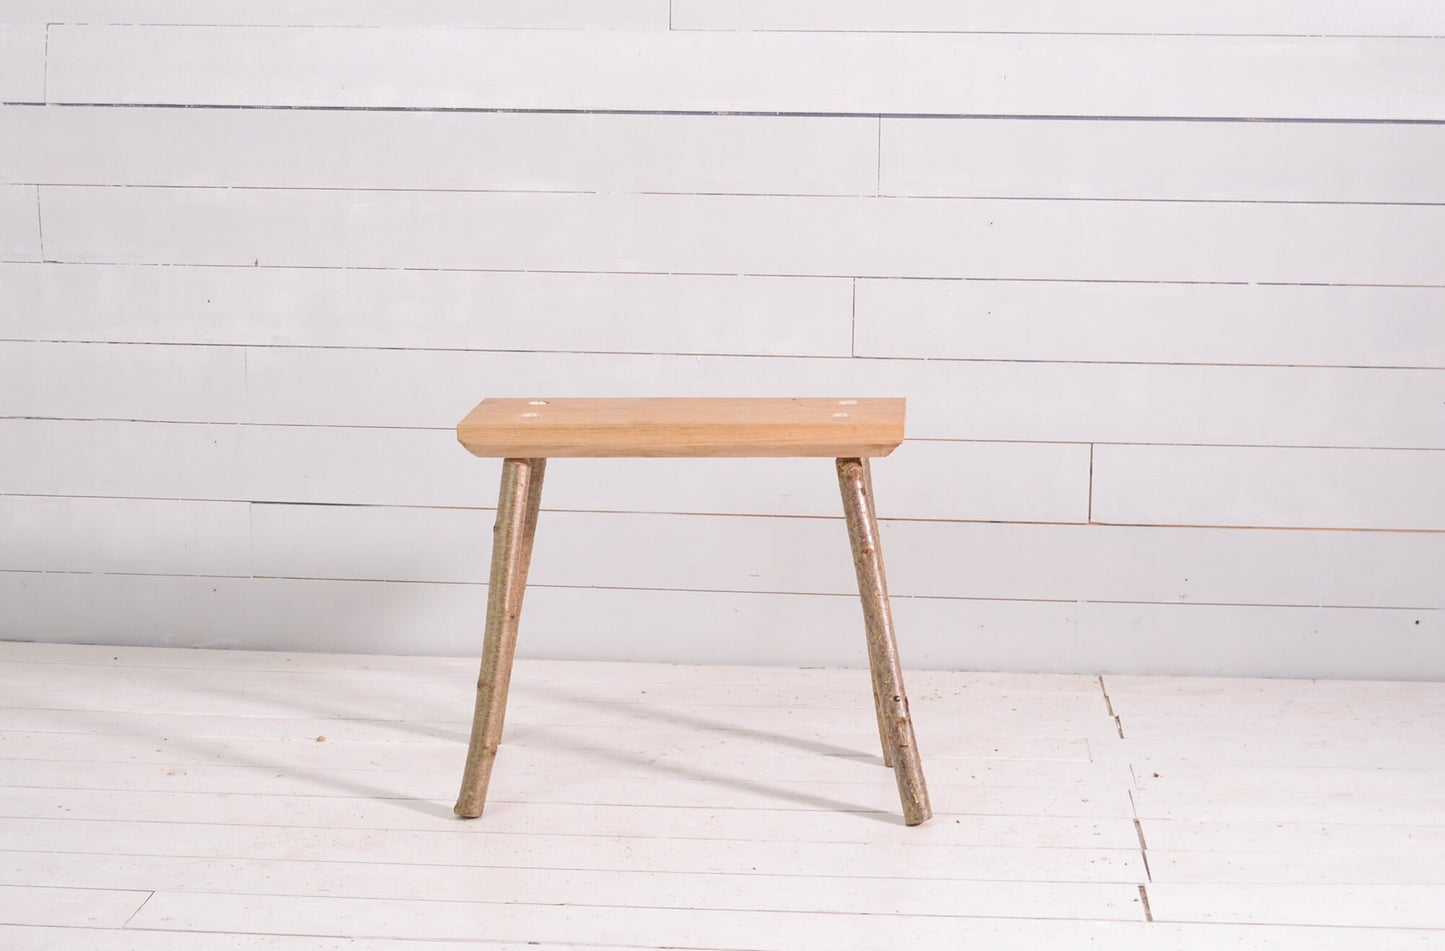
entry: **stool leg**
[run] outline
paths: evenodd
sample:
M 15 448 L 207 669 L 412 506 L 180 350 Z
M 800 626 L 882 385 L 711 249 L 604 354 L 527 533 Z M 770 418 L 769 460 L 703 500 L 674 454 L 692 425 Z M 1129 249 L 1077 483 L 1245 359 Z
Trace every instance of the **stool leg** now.
M 889 768 L 894 768 L 895 759 L 892 747 L 888 717 L 884 700 L 884 690 L 877 676 L 871 676 L 872 687 L 884 765 Z M 864 489 L 871 509 L 874 497 L 871 469 L 865 458 L 861 462 Z M 891 606 L 887 603 L 885 582 L 885 608 L 888 612 L 889 628 L 891 632 Z M 870 653 L 870 673 L 879 669 L 879 665 L 872 662 L 872 657 Z M 879 558 L 881 572 L 881 548 Z M 860 593 L 863 586 L 860 580 Z
M 493 542 L 485 635 L 470 742 L 460 793 L 453 811 L 466 819 L 482 815 L 490 777 L 502 734 L 521 609 L 534 538 L 546 459 L 508 459 L 504 460 Z
M 876 663 L 870 651 L 870 677 L 884 765 L 890 768 L 894 768 L 894 756 L 888 715 L 884 699 L 886 689 L 880 682 L 879 674 L 883 666 Z M 865 460 L 860 460 L 861 464 L 863 489 L 870 504 L 874 496 L 870 469 Z M 847 489 L 844 489 L 845 513 L 847 515 Z M 885 609 L 890 611 L 889 615 L 891 631 L 891 610 L 887 604 L 885 591 Z M 867 588 L 860 576 L 860 593 Z M 850 527 L 850 544 L 853 538 Z M 840 481 L 843 476 L 840 469 Z M 881 549 L 879 558 L 881 567 Z
M 875 707 L 880 715 L 880 731 L 884 736 L 885 758 L 892 758 L 906 824 L 917 825 L 933 815 L 916 743 L 898 655 L 882 557 L 868 461 L 860 458 L 839 458 L 836 465 L 862 603 L 875 696 Z

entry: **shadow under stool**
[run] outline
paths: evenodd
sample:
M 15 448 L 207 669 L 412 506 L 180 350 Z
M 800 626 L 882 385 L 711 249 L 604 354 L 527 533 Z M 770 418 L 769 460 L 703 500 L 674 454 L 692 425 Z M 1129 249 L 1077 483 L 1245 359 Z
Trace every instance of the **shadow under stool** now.
M 485 399 L 457 425 L 458 440 L 475 456 L 504 458 L 494 534 L 484 643 L 470 743 L 455 813 L 468 819 L 481 815 L 502 732 L 522 603 L 538 515 L 543 478 L 548 457 L 834 457 L 863 610 L 877 721 L 885 765 L 894 769 L 906 824 L 919 825 L 932 814 L 905 693 L 885 577 L 868 459 L 891 453 L 904 439 L 904 399 L 701 398 L 575 399 Z

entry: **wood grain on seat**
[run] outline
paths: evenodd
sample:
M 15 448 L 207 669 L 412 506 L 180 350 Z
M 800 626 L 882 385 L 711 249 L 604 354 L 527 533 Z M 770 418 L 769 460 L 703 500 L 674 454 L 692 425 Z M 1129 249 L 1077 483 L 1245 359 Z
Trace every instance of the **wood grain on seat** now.
M 898 446 L 904 436 L 905 400 L 901 398 L 522 398 L 482 400 L 457 426 L 458 439 L 474 456 L 519 458 L 584 457 L 774 456 L 861 457 L 885 456 Z

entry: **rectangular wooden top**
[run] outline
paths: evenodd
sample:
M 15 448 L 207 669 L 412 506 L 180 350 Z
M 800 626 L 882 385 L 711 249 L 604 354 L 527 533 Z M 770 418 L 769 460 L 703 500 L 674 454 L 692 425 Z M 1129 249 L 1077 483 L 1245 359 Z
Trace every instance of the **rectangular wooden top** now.
M 535 458 L 560 457 L 751 457 L 770 456 L 861 457 L 885 456 L 898 446 L 904 437 L 905 399 L 899 398 L 524 398 L 483 400 L 457 425 L 458 440 L 474 455 L 488 457 Z

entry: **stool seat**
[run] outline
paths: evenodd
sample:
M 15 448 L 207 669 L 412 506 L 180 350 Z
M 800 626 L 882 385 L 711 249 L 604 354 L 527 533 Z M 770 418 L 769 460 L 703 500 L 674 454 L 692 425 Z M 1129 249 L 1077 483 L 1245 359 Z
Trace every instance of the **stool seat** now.
M 477 405 L 457 426 L 458 441 L 475 456 L 511 458 L 583 457 L 885 457 L 899 445 L 904 437 L 905 400 L 900 398 L 648 398 L 488 399 Z

